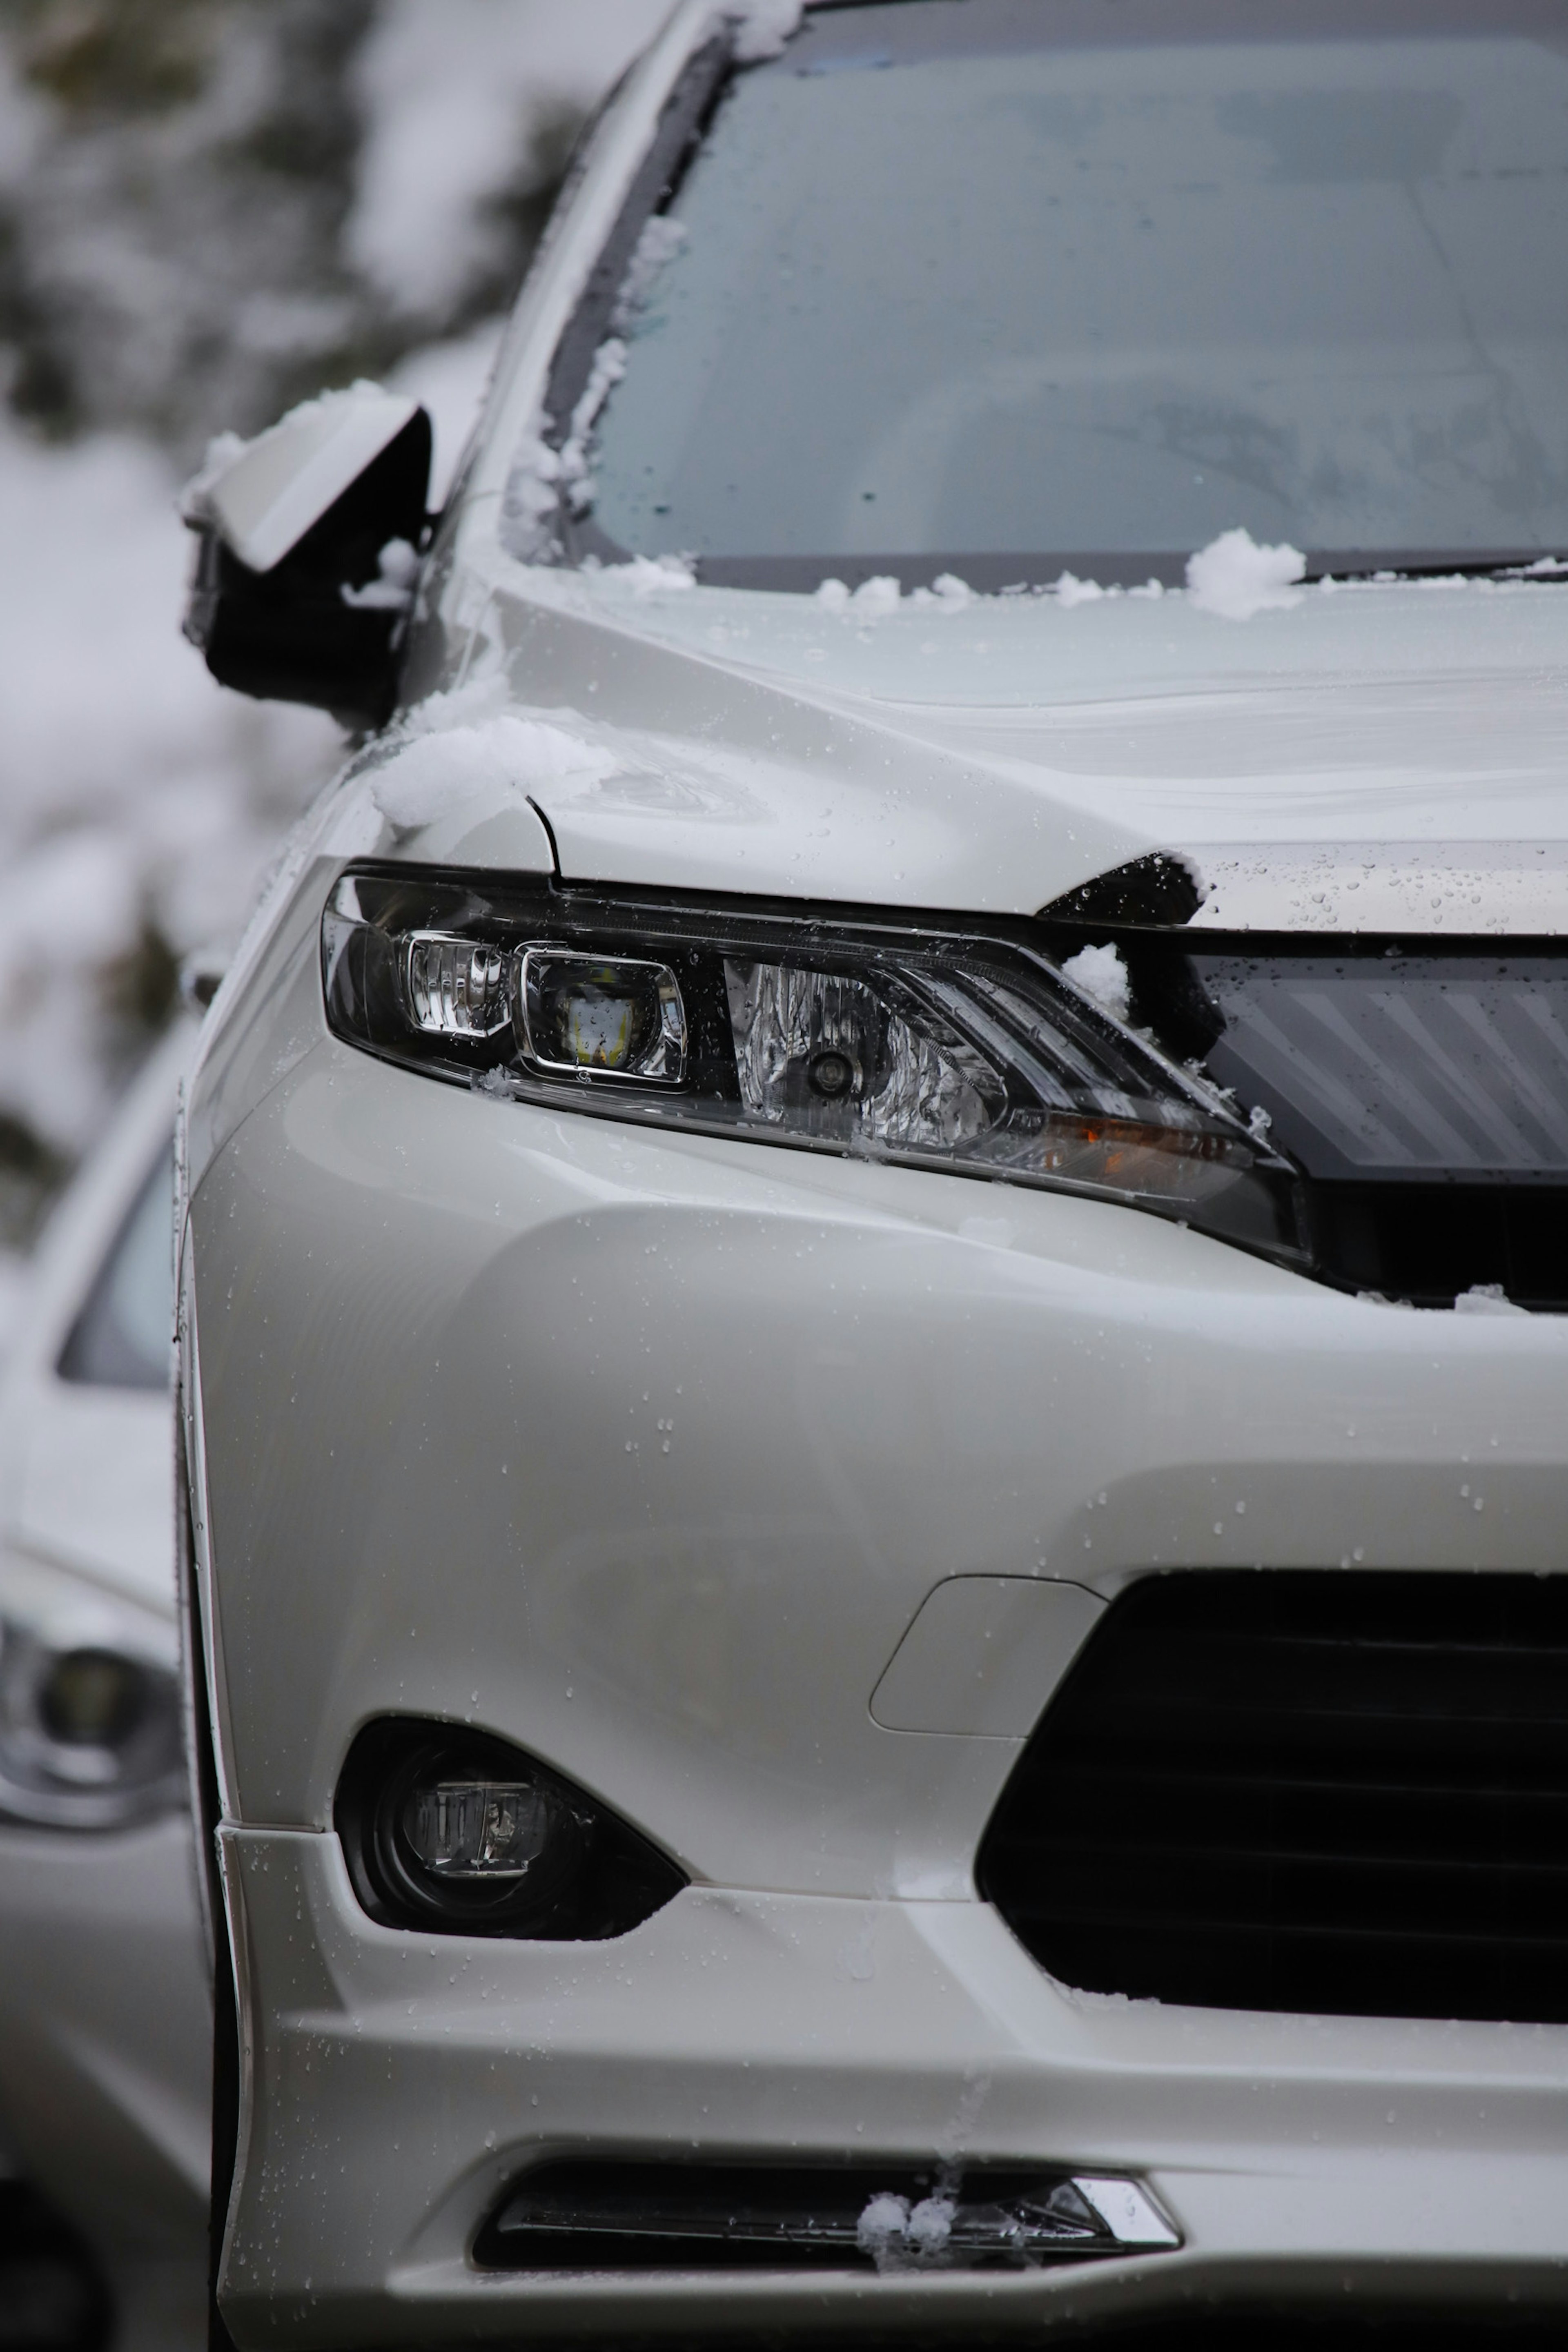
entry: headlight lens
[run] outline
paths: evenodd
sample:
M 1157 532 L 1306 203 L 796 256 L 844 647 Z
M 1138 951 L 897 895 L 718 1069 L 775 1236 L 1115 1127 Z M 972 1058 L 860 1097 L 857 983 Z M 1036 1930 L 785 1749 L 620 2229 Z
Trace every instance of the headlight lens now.
M 680 904 L 650 904 L 538 885 L 507 886 L 405 867 L 350 869 L 337 884 L 322 921 L 323 981 L 329 1022 L 340 1037 L 374 1053 L 488 1092 L 563 1108 L 1110 1198 L 1176 1218 L 1288 1262 L 1307 1259 L 1295 1171 L 1246 1128 L 1215 1090 L 1092 1003 L 1024 937 L 965 928 L 937 934 L 896 920 L 832 922 Z
M 161 1667 L 105 1643 L 60 1645 L 15 1621 L 0 1620 L 0 1821 L 54 1830 L 117 1830 L 182 1807 L 186 1799 L 178 1690 L 174 1678 Z
M 518 1041 L 532 1068 L 561 1076 L 591 1076 L 678 1086 L 684 1075 L 686 1045 L 684 1001 L 675 973 L 664 964 L 625 958 L 613 959 L 530 946 L 522 950 L 514 967 Z

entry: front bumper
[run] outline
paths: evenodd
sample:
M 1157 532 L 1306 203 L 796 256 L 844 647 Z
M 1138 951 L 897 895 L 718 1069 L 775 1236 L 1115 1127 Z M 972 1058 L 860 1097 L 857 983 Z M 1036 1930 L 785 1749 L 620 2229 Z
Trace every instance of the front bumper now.
M 193 1201 L 187 1315 L 200 1367 L 199 1517 L 232 1915 L 254 2068 L 225 2262 L 224 2307 L 241 2343 L 624 2329 L 732 2325 L 740 2311 L 807 2326 L 1006 2324 L 1197 2293 L 1556 2294 L 1565 2030 L 1290 2019 L 1095 2002 L 1052 1986 L 973 1893 L 973 1857 L 1027 1723 L 910 1716 L 872 1697 L 927 1597 L 953 1579 L 1110 1595 L 1161 1567 L 1561 1570 L 1568 1323 L 1402 1312 L 1333 1293 L 1150 1216 L 1088 1202 L 704 1139 L 670 1138 L 469 1096 L 324 1042 L 304 1056 L 213 1161 Z M 540 2153 L 844 2158 L 961 2155 L 1148 2176 L 1184 2229 L 1184 2251 L 1016 2276 L 522 2280 L 479 2273 L 468 2250 L 509 2179 Z M 357 1910 L 330 1822 L 337 1772 L 360 1726 L 395 1712 L 472 1722 L 523 1746 L 605 1800 L 678 1858 L 695 1884 L 633 1936 L 599 1947 L 480 1943 L 379 1929 Z M 1036 1709 L 1072 1650 L 1041 1650 Z
M 448 2341 L 466 2336 L 675 2335 L 767 2325 L 813 2334 L 920 2328 L 1031 2333 L 1047 2317 L 1152 2312 L 1206 2299 L 1568 2301 L 1561 2190 L 1568 2030 L 1247 2016 L 1074 1997 L 1043 1979 L 988 1907 L 973 1902 L 869 1902 L 693 1887 L 627 1939 L 602 1946 L 533 1946 L 400 1936 L 359 1913 L 332 1834 L 228 1830 L 223 1850 L 250 1996 L 252 2135 L 231 2220 L 222 2294 L 226 2321 L 240 2344 Z M 1183 2250 L 1016 2274 L 515 2276 L 475 2270 L 468 2254 L 477 2229 L 522 2168 L 542 2156 L 584 2152 L 824 2162 L 994 2158 L 1144 2175 L 1184 2231 Z

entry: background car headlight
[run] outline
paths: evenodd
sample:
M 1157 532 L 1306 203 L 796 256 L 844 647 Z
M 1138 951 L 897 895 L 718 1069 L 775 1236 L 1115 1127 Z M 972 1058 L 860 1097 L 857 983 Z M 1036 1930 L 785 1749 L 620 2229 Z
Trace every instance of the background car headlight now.
M 902 920 L 791 918 L 690 902 L 653 902 L 418 869 L 353 867 L 339 880 L 322 920 L 323 979 L 329 1024 L 347 1042 L 437 1076 L 558 1107 L 1110 1198 L 1179 1219 L 1279 1259 L 1307 1259 L 1295 1171 L 1244 1124 L 1223 1096 L 1089 999 L 1030 941 L 1027 924 L 930 930 Z
M 104 1642 L 58 1643 L 12 1618 L 0 1619 L 0 1821 L 39 1828 L 98 1832 L 123 1828 L 184 1806 L 186 1794 L 177 1684 L 165 1669 Z

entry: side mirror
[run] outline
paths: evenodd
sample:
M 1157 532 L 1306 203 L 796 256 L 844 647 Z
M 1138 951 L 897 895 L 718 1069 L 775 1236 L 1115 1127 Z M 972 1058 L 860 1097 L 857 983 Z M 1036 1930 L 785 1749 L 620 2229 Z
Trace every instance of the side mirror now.
M 380 725 L 394 705 L 398 658 L 426 529 L 433 434 L 427 413 L 414 401 L 361 383 L 303 404 L 251 442 L 223 436 L 183 498 L 181 513 L 200 541 L 184 629 L 219 682 L 254 697 L 317 704 L 353 726 Z

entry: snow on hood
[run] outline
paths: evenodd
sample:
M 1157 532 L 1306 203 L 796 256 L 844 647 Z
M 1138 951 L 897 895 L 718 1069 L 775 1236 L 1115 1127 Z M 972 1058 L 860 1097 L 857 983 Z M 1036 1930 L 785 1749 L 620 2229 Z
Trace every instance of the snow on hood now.
M 587 739 L 580 728 L 559 725 L 552 715 L 497 707 L 494 694 L 435 694 L 408 712 L 370 777 L 370 795 L 378 812 L 401 831 L 423 828 L 477 800 L 489 806 L 496 795 L 516 793 L 529 800 L 563 781 L 598 782 L 617 772 L 616 754 Z
M 1568 587 L 1529 582 L 1299 587 L 1238 622 L 1183 592 L 971 597 L 952 583 L 941 593 L 805 596 L 705 588 L 643 564 L 592 575 L 498 563 L 478 669 L 588 751 L 527 788 L 554 833 L 564 874 L 585 880 L 987 911 L 1032 912 L 1093 875 L 1155 848 L 1186 856 L 1211 889 L 1200 919 L 1316 929 L 1568 930 Z

